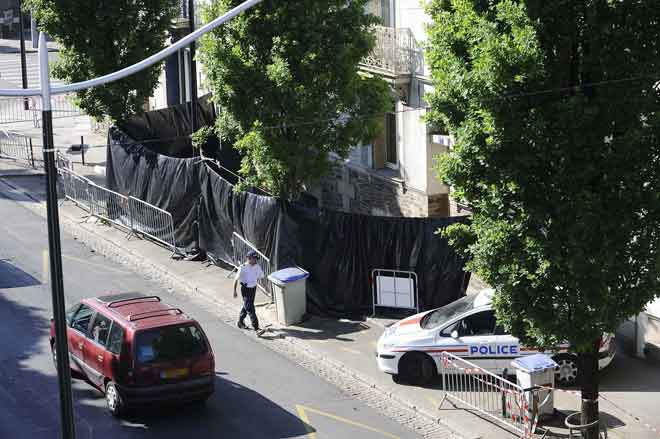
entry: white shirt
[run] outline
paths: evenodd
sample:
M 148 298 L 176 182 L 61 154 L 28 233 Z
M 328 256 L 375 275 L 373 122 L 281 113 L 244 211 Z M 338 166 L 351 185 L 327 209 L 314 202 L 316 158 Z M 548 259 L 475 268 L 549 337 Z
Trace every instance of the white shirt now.
M 239 267 L 236 277 L 241 284 L 246 284 L 248 288 L 252 288 L 256 287 L 258 280 L 263 278 L 264 274 L 260 266 L 257 264 L 252 265 L 248 263 L 245 263 Z

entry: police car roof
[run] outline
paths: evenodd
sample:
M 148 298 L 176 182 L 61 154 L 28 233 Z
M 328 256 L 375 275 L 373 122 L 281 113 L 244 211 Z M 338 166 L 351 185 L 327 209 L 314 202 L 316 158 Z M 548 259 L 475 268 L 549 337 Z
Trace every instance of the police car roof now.
M 478 293 L 474 301 L 473 306 L 475 308 L 490 305 L 492 302 L 492 298 L 494 294 L 494 289 L 484 289 Z

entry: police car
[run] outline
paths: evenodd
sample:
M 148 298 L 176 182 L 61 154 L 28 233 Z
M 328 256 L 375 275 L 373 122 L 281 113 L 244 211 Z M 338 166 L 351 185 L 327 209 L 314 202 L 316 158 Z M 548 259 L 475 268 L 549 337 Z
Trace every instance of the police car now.
M 377 362 L 381 371 L 394 375 L 400 375 L 409 382 L 416 384 L 425 384 L 439 371 L 441 352 L 448 352 L 461 357 L 499 375 L 506 369 L 512 370 L 510 364 L 512 359 L 539 352 L 521 345 L 516 337 L 505 333 L 496 323 L 496 319 L 492 304 L 493 289 L 487 289 L 476 295 L 469 295 L 438 309 L 417 314 L 393 324 L 384 331 L 377 344 Z M 551 353 L 558 365 L 557 372 L 557 383 L 568 387 L 576 383 L 578 375 L 577 357 L 569 351 L 569 344 L 563 344 Z M 614 356 L 615 346 L 610 335 L 605 335 L 602 340 L 599 355 L 599 365 L 601 369 L 610 364 Z

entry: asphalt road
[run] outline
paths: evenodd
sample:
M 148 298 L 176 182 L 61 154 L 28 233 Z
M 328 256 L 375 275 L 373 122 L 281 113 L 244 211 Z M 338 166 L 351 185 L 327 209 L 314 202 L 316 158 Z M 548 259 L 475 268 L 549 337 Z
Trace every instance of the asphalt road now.
M 83 381 L 74 380 L 73 390 L 78 438 L 137 438 L 148 437 L 171 438 L 293 438 L 297 437 L 324 438 L 414 438 L 416 434 L 344 394 L 340 390 L 220 321 L 205 309 L 204 304 L 179 297 L 90 251 L 67 235 L 62 235 L 62 243 L 67 307 L 80 299 L 110 291 L 140 291 L 158 294 L 166 301 L 182 308 L 199 320 L 211 340 L 216 357 L 216 393 L 204 408 L 192 406 L 164 410 L 156 408 L 132 415 L 129 419 L 119 420 L 112 418 L 106 410 L 102 394 Z M 48 330 L 52 307 L 48 278 L 46 225 L 42 218 L 9 198 L 7 188 L 0 178 L 0 438 L 59 438 L 59 406 L 57 382 L 48 344 Z

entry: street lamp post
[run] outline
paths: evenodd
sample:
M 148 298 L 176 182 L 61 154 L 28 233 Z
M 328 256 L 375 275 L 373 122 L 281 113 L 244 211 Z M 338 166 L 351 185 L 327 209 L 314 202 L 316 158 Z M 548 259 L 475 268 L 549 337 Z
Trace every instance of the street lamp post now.
M 19 26 L 20 53 L 21 63 L 22 85 L 23 90 L 28 88 L 27 74 L 26 57 L 26 53 L 24 35 L 24 17 L 22 9 L 22 0 L 18 0 Z M 24 109 L 27 111 L 29 108 L 28 100 L 24 98 Z
M 196 45 L 195 40 L 192 40 L 190 46 L 190 61 L 189 65 L 190 69 L 189 71 L 191 92 L 191 132 L 194 133 L 197 129 L 197 104 L 198 100 L 197 91 L 196 64 L 195 57 Z M 195 19 L 194 0 L 188 0 L 189 33 L 193 33 L 195 30 Z M 201 155 L 201 144 L 199 154 Z
M 42 117 L 43 151 L 46 179 L 47 199 L 46 197 L 52 298 L 53 311 L 55 328 L 55 340 L 56 358 L 60 400 L 62 435 L 62 439 L 75 439 L 75 428 L 67 336 L 67 324 L 65 314 L 65 304 L 63 284 L 63 276 L 57 193 L 57 186 L 52 120 L 48 55 L 45 33 L 41 32 L 39 38 L 39 58 L 42 105 Z

